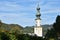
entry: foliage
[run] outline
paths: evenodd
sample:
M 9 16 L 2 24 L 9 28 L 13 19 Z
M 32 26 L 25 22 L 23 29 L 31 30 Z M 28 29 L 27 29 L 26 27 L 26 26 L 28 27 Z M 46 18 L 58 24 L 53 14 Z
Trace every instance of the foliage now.
M 17 24 L 9 24 L 3 23 L 1 20 L 0 23 L 0 31 L 5 31 L 5 32 L 9 31 L 11 33 L 15 33 L 13 32 L 18 33 L 22 34 L 23 32 L 23 27 Z
M 33 33 L 34 27 L 35 26 L 26 26 L 24 29 L 24 33 Z
M 60 35 L 60 18 L 59 14 L 56 19 L 56 22 L 54 23 L 52 28 L 47 30 L 47 32 L 45 36 L 45 39 L 50 40 L 58 40 L 58 35 Z M 59 34 L 57 34 L 58 32 Z
M 57 35 L 54 29 L 52 27 L 50 30 L 48 29 L 46 34 L 45 37 L 47 40 L 52 39 L 57 40 Z
M 26 34 L 22 34 L 14 33 L 4 32 L 0 32 L 0 40 L 45 40 L 41 37 L 33 36 Z
M 26 34 L 21 34 L 23 35 L 18 34 L 17 36 L 16 34 L 16 38 L 19 40 L 45 40 L 41 37 L 33 36 Z
M 53 25 L 53 29 L 54 28 L 56 32 L 60 33 L 60 16 L 58 15 L 56 19 L 56 21 Z
M 10 39 L 6 33 L 2 32 L 0 32 L 0 40 L 9 40 Z

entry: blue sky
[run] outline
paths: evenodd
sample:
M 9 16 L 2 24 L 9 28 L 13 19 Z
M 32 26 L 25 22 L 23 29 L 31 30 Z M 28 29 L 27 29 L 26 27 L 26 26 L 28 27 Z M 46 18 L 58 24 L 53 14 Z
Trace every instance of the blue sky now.
M 37 12 L 36 13 L 36 9 L 38 2 L 38 0 L 0 0 L 0 20 L 2 20 L 2 22 L 9 24 L 18 24 L 24 27 L 27 26 L 31 26 L 35 25 L 35 19 L 36 17 L 35 16 Z M 41 15 L 41 20 L 42 18 L 41 22 L 42 26 L 44 24 L 53 24 L 55 21 L 57 15 L 60 15 L 60 0 L 39 0 L 39 4 L 41 9 L 40 11 Z

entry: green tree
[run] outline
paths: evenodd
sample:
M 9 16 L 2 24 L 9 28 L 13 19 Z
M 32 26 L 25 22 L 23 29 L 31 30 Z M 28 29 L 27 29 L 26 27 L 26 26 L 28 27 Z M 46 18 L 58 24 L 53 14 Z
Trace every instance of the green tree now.
M 10 33 L 9 36 L 10 39 L 8 40 L 17 40 L 15 34 L 14 33 Z
M 52 27 L 50 30 L 48 29 L 46 34 L 45 37 L 47 40 L 52 39 L 57 40 L 57 35 L 54 29 Z
M 53 27 L 57 33 L 60 33 L 60 16 L 58 15 L 56 19 L 56 21 L 53 25 Z
M 4 32 L 0 32 L 0 39 L 3 40 L 9 40 L 9 36 L 5 33 Z
M 60 16 L 58 15 L 56 19 L 56 21 L 53 25 L 54 30 L 56 31 L 57 37 L 57 39 L 60 35 Z
M 48 39 L 54 38 L 54 40 L 57 40 L 58 34 L 60 34 L 60 18 L 59 14 L 56 18 L 56 22 L 54 23 L 52 28 L 49 30 L 48 29 L 46 34 L 45 36 L 47 40 Z

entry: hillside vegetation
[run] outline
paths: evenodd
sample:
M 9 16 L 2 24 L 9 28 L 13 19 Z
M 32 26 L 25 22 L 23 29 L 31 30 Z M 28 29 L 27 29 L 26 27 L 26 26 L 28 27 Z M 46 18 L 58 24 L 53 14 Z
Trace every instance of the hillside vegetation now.
M 4 32 L 8 32 L 13 33 L 11 32 L 16 33 L 14 32 L 22 34 L 23 33 L 34 33 L 34 26 L 30 26 L 22 27 L 21 25 L 15 24 L 9 24 L 3 23 L 1 20 L 0 23 L 0 31 Z M 46 33 L 47 29 L 49 29 L 53 26 L 51 25 L 41 25 L 41 27 L 43 27 L 44 36 Z
M 17 32 L 22 33 L 23 27 L 17 24 L 7 24 L 0 21 L 0 31 L 3 32 L 8 32 L 13 33 L 11 32 L 15 33 L 13 32 L 19 33 Z

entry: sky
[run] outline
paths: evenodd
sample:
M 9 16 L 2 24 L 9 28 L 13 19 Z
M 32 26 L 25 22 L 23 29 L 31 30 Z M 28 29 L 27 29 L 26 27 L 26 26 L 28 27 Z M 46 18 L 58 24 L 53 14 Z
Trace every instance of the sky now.
M 36 16 L 35 16 L 37 12 L 36 8 L 38 3 L 38 1 L 40 6 L 41 20 L 41 25 L 48 24 L 53 24 L 55 22 L 57 15 L 60 15 L 60 0 L 38 0 L 40 1 L 36 0 L 0 0 L 0 19 L 3 23 L 12 24 L 18 24 L 24 27 L 27 26 L 34 26 L 35 24 L 35 22 Z

